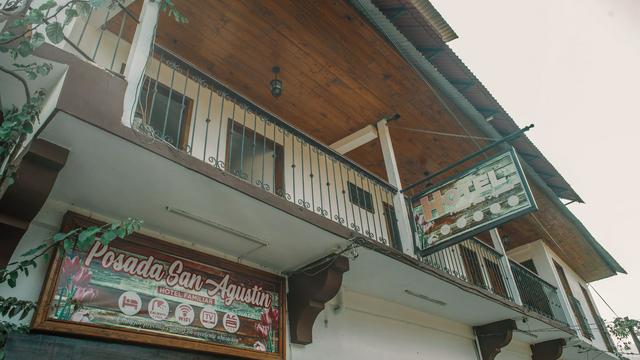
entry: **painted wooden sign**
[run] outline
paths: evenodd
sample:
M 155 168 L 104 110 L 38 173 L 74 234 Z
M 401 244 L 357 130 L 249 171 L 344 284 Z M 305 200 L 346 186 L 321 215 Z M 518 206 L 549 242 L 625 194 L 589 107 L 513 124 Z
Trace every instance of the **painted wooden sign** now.
M 134 234 L 125 240 L 117 239 L 107 245 L 97 242 L 85 252 L 74 251 L 55 258 L 43 295 L 34 326 L 38 329 L 112 338 L 162 346 L 169 346 L 255 358 L 284 358 L 284 338 L 283 279 L 277 276 L 141 235 Z M 67 214 L 63 231 L 82 226 L 96 225 L 93 221 L 74 214 Z
M 515 151 L 512 149 L 486 160 L 472 168 L 425 191 L 416 197 L 414 216 L 418 238 L 418 247 L 424 255 L 468 238 L 537 209 L 537 206 L 528 185 Z

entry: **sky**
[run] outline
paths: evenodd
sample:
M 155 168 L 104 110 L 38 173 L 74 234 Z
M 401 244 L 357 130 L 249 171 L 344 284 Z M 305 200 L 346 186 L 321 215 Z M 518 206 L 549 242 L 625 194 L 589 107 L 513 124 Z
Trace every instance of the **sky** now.
M 521 127 L 533 123 L 537 126 L 527 134 L 585 201 L 585 204 L 572 204 L 568 207 L 578 216 L 595 237 L 621 264 L 629 274 L 612 277 L 592 284 L 618 315 L 640 319 L 640 239 L 635 225 L 640 224 L 640 192 L 635 184 L 640 177 L 640 116 L 637 108 L 640 103 L 640 0 L 542 0 L 534 1 L 512 0 L 431 0 L 460 38 L 448 43 Z M 600 313 L 608 320 L 616 316 L 597 298 Z

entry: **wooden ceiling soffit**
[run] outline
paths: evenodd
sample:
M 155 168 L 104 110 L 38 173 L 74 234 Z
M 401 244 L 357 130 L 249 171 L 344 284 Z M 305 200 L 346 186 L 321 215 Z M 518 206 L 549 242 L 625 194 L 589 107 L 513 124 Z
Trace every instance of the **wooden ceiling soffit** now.
M 326 303 L 335 296 L 341 287 L 343 274 L 349 270 L 349 262 L 347 258 L 341 255 L 336 257 L 327 257 L 305 268 L 305 270 L 297 273 L 289 278 L 288 306 L 291 335 L 291 342 L 305 345 L 312 343 L 312 330 L 314 322 L 318 315 L 324 308 Z
M 566 344 L 566 339 L 555 339 L 531 345 L 532 356 L 532 360 L 557 360 L 562 356 L 563 348 Z
M 501 351 L 502 348 L 506 346 L 512 341 L 513 331 L 517 329 L 516 322 L 510 319 L 500 321 L 480 326 L 474 327 L 474 331 L 477 338 L 481 354 L 483 360 L 494 360 Z

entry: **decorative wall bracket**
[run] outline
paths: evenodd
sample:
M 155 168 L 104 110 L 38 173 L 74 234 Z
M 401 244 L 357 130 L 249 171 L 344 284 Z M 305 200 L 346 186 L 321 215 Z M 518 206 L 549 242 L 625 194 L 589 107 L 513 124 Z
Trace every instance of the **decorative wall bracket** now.
M 501 349 L 509 344 L 512 340 L 513 330 L 517 329 L 516 321 L 509 319 L 480 326 L 474 327 L 474 331 L 478 340 L 478 342 L 481 354 L 483 360 L 494 360 L 496 356 L 500 353 Z
M 566 339 L 555 339 L 531 345 L 532 356 L 532 360 L 556 360 L 560 358 L 563 352 L 563 348 L 566 344 Z
M 291 342 L 305 345 L 312 342 L 312 330 L 316 317 L 324 308 L 326 303 L 336 295 L 341 286 L 343 274 L 349 270 L 349 260 L 345 257 L 341 255 L 325 258 L 305 268 L 304 272 L 299 272 L 289 278 L 288 306 L 291 335 Z

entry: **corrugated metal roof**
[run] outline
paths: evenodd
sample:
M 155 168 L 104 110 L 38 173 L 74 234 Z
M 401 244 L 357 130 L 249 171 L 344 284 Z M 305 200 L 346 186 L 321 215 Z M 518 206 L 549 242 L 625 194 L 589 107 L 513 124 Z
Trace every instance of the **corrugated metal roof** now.
M 427 0 L 372 0 L 372 2 L 393 24 L 422 55 L 430 63 L 456 88 L 458 92 L 468 100 L 478 112 L 484 116 L 498 133 L 504 136 L 518 130 L 519 127 L 507 112 L 498 102 L 488 90 L 447 44 L 445 38 L 437 28 L 436 16 L 442 18 Z M 513 143 L 521 157 L 525 161 L 538 173 L 558 197 L 577 202 L 584 202 L 581 198 L 551 163 L 533 143 L 525 135 Z M 430 14 L 433 20 L 424 14 Z
M 456 104 L 492 136 L 507 135 L 520 129 L 514 121 L 477 78 L 449 47 L 432 30 L 416 10 L 409 8 L 408 0 L 351 0 L 352 4 L 388 38 L 411 65 L 431 82 L 435 84 Z M 525 170 L 537 184 L 547 184 L 541 188 L 568 219 L 574 223 L 585 239 L 602 258 L 613 272 L 626 273 L 619 263 L 598 243 L 579 220 L 561 202 L 558 198 L 582 202 L 580 198 L 553 166 L 526 136 L 521 136 L 518 140 L 512 143 L 523 160 Z M 392 19 L 381 10 L 404 5 L 406 10 Z
M 425 0 L 410 0 L 416 10 L 418 10 L 433 29 L 435 31 L 439 34 L 440 38 L 445 42 L 448 42 L 458 38 L 457 34 L 455 32 L 445 20 L 437 10 L 429 1 Z

